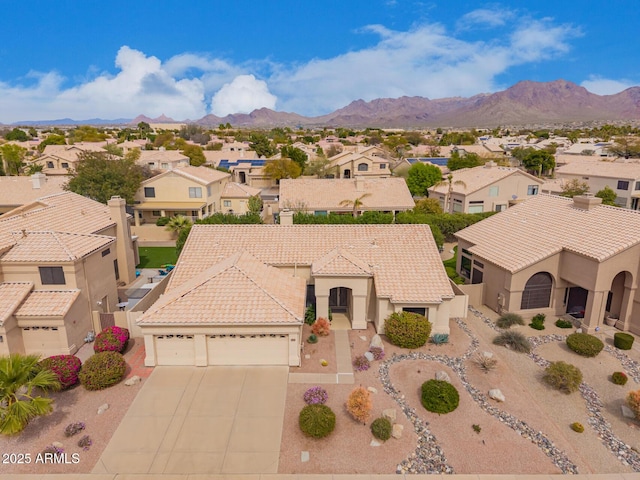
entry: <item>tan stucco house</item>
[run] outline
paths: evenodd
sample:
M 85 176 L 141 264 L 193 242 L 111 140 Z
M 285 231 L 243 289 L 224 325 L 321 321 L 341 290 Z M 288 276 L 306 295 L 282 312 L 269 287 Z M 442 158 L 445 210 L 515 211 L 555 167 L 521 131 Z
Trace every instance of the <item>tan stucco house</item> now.
M 576 180 L 586 183 L 589 187 L 589 192 L 594 194 L 608 186 L 617 194 L 615 201 L 616 205 L 634 210 L 640 210 L 640 162 L 619 161 L 615 162 L 605 161 L 590 161 L 588 162 L 574 162 L 558 167 L 555 172 L 558 180 L 565 182 Z
M 152 170 L 156 170 L 164 172 L 180 167 L 189 166 L 189 157 L 176 150 L 166 150 L 162 148 L 158 150 L 141 150 L 140 155 L 137 161 L 137 164 L 147 167 Z
M 608 316 L 618 316 L 617 328 L 640 334 L 640 297 L 637 290 L 640 271 L 640 212 L 601 205 L 601 199 L 591 196 L 577 196 L 572 199 L 557 196 L 541 194 L 498 214 L 457 232 L 458 248 L 457 270 L 473 284 L 483 284 L 482 302 L 497 312 L 515 312 L 529 318 L 538 313 L 545 313 L 549 318 L 570 314 L 587 330 L 592 331 Z
M 107 142 L 99 142 L 95 143 L 79 143 L 71 145 L 47 145 L 44 150 L 41 156 L 34 159 L 31 163 L 43 166 L 42 173 L 49 175 L 69 175 L 70 170 L 75 170 L 77 164 L 79 160 L 79 155 L 83 152 L 97 152 L 106 153 L 105 146 Z
M 262 189 L 251 187 L 247 185 L 234 182 L 227 182 L 224 187 L 221 197 L 222 212 L 227 213 L 232 213 L 238 215 L 243 215 L 249 212 L 249 199 L 254 196 L 260 196 Z
M 518 202 L 538 194 L 543 180 L 516 168 L 498 166 L 493 162 L 487 162 L 485 165 L 471 168 L 467 168 L 453 171 L 440 183 L 428 189 L 429 197 L 438 199 L 443 211 L 451 213 L 479 213 L 493 211 L 501 211 Z
M 0 356 L 12 353 L 40 354 L 44 356 L 74 353 L 83 343 L 88 331 L 100 331 L 104 326 L 99 314 L 113 312 L 118 301 L 117 282 L 131 283 L 135 278 L 135 266 L 138 262 L 137 245 L 129 231 L 129 217 L 125 211 L 125 200 L 114 197 L 105 205 L 70 192 L 43 197 L 5 214 L 0 220 Z
M 48 176 L 40 172 L 30 176 L 0 176 L 0 215 L 1 215 L 25 204 L 30 203 L 41 197 L 57 193 L 63 193 L 63 187 L 68 180 L 68 178 L 61 176 Z
M 358 176 L 350 179 L 322 179 L 308 178 L 284 179 L 280 181 L 279 202 L 279 210 L 289 209 L 319 215 L 326 215 L 331 212 L 352 214 L 354 207 L 352 203 L 359 199 L 358 213 L 366 211 L 397 212 L 409 210 L 414 207 L 415 203 L 404 179 L 395 177 L 383 178 L 366 178 Z
M 230 178 L 230 174 L 206 167 L 181 166 L 173 169 L 143 181 L 134 198 L 134 208 L 135 227 L 143 223 L 155 223 L 159 217 L 170 217 L 178 215 L 183 215 L 194 221 L 205 217 L 217 212 L 222 211 L 220 198 L 225 186 Z
M 356 176 L 373 177 L 387 177 L 391 176 L 391 166 L 392 162 L 385 151 L 378 147 L 373 146 L 371 147 L 361 147 L 356 149 L 356 151 L 344 151 L 330 158 L 326 168 L 327 176 L 340 179 L 349 179 Z
M 456 295 L 446 274 L 429 227 L 425 225 L 194 225 L 164 294 L 137 322 L 145 338 L 146 365 L 202 365 L 237 364 L 300 365 L 301 333 L 305 304 L 316 304 L 316 316 L 327 318 L 329 313 L 346 315 L 353 329 L 365 329 L 370 321 L 379 333 L 384 333 L 384 320 L 390 313 L 405 310 L 422 313 L 432 322 L 434 333 L 449 333 L 449 317 L 466 315 L 466 295 Z

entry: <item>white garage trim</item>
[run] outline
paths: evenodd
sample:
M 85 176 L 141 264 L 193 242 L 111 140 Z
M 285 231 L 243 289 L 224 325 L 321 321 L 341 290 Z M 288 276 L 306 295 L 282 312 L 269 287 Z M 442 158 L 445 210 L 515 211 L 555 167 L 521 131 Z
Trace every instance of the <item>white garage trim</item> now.
M 194 335 L 172 334 L 166 334 L 164 335 L 155 335 L 154 338 L 156 358 L 156 365 L 195 365 L 195 348 Z
M 207 356 L 209 365 L 289 365 L 289 335 L 284 333 L 268 334 L 225 334 L 207 335 Z

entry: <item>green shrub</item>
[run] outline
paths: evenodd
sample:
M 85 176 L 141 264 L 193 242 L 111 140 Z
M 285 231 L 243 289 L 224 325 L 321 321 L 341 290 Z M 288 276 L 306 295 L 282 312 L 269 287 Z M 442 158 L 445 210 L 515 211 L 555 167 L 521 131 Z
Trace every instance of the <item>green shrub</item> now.
M 581 423 L 577 422 L 575 422 L 570 425 L 570 428 L 574 431 L 578 433 L 583 433 L 584 431 L 584 427 Z
M 459 401 L 459 394 L 456 388 L 447 381 L 431 379 L 423 383 L 421 389 L 421 402 L 425 409 L 431 412 L 442 414 L 452 412 L 458 407 Z
M 555 325 L 559 328 L 566 329 L 575 327 L 571 321 L 562 319 L 558 319 L 555 323 Z
M 306 308 L 305 313 L 304 322 L 308 325 L 312 325 L 315 321 L 316 319 L 315 304 L 311 304 Z
M 165 226 L 169 223 L 170 219 L 170 217 L 159 217 L 156 221 L 156 225 L 159 226 Z
M 392 432 L 392 424 L 388 419 L 384 417 L 380 417 L 372 422 L 371 427 L 371 431 L 374 437 L 380 440 L 384 441 L 388 440 L 391 436 Z
M 634 338 L 631 334 L 623 332 L 618 332 L 614 334 L 614 346 L 621 350 L 631 350 L 634 340 Z
M 513 331 L 505 331 L 500 334 L 494 338 L 493 343 L 497 345 L 505 346 L 519 353 L 530 353 L 531 349 L 531 344 L 525 335 L 519 332 Z
M 119 352 L 109 351 L 103 351 L 95 354 L 85 361 L 80 370 L 79 375 L 80 383 L 88 390 L 98 390 L 106 388 L 116 384 L 124 377 L 126 370 L 126 362 L 123 356 Z
M 307 342 L 311 344 L 314 344 L 318 342 L 318 339 L 317 335 L 313 334 L 312 334 L 307 338 Z
M 389 315 L 385 321 L 385 334 L 391 343 L 402 348 L 418 348 L 425 345 L 429 337 L 431 330 L 431 324 L 424 316 L 414 313 L 404 312 L 395 312 Z
M 512 313 L 507 313 L 500 316 L 496 322 L 496 326 L 503 329 L 507 329 L 514 325 L 523 325 L 525 324 L 523 319 L 520 315 Z
M 531 323 L 528 325 L 532 328 L 538 330 L 545 330 L 544 323 L 546 316 L 543 314 L 538 314 L 533 317 Z
M 573 333 L 567 337 L 566 342 L 569 348 L 580 355 L 587 357 L 594 357 L 598 355 L 604 347 L 603 342 L 598 338 L 592 335 L 585 333 Z
M 449 335 L 445 333 L 437 333 L 432 336 L 430 340 L 431 340 L 431 343 L 438 345 L 445 344 L 449 342 Z
M 314 438 L 323 438 L 329 435 L 334 430 L 336 421 L 335 413 L 327 406 L 323 404 L 312 404 L 304 407 L 299 414 L 299 426 L 303 433 Z
M 611 379 L 614 384 L 619 385 L 624 385 L 627 383 L 628 379 L 627 375 L 623 372 L 619 371 L 615 371 L 612 375 Z
M 553 362 L 546 368 L 542 379 L 550 386 L 567 394 L 577 391 L 582 381 L 582 373 L 577 367 L 559 360 L 558 362 Z

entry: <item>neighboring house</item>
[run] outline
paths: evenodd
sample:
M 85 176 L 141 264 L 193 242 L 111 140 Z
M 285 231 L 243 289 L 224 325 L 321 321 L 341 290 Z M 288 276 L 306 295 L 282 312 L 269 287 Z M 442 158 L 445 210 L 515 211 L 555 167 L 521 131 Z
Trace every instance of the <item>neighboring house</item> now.
M 588 184 L 590 193 L 594 194 L 608 186 L 616 193 L 617 197 L 615 201 L 616 205 L 634 210 L 640 210 L 640 162 L 623 162 L 592 161 L 570 163 L 557 168 L 555 172 L 557 178 L 567 182 L 575 179 Z
M 409 210 L 416 206 L 404 178 L 364 178 L 359 176 L 351 179 L 311 179 L 307 178 L 289 179 L 280 180 L 279 210 L 287 209 L 320 215 L 326 215 L 331 212 L 352 214 L 354 207 L 353 202 L 358 201 L 357 214 L 366 211 L 397 212 Z
M 139 159 L 136 161 L 139 165 L 147 167 L 152 170 L 168 171 L 180 167 L 189 166 L 189 157 L 176 150 L 161 150 L 141 150 Z
M 399 176 L 406 177 L 411 166 L 417 163 L 422 163 L 426 165 L 436 165 L 444 175 L 449 172 L 447 165 L 449 158 L 441 157 L 407 157 L 399 160 L 392 165 L 392 171 L 394 175 Z
M 507 210 L 457 232 L 458 244 L 457 270 L 473 284 L 483 283 L 482 302 L 495 311 L 517 313 L 529 318 L 539 313 L 545 313 L 550 320 L 569 313 L 588 331 L 592 332 L 601 324 L 606 316 L 616 316 L 620 319 L 617 323 L 618 328 L 640 334 L 640 296 L 637 289 L 640 272 L 640 213 L 625 209 L 601 205 L 599 197 L 577 196 L 572 199 L 550 195 L 539 195 Z
M 79 154 L 83 152 L 107 152 L 104 149 L 105 142 L 99 142 L 97 143 L 79 143 L 71 145 L 47 145 L 44 150 L 42 155 L 31 162 L 32 164 L 41 165 L 43 168 L 42 173 L 49 175 L 68 175 L 70 170 L 74 170 L 79 159 Z
M 52 194 L 63 192 L 63 186 L 69 180 L 65 177 L 59 176 L 54 176 L 48 177 L 42 173 L 37 173 L 31 176 L 0 176 L 0 215 L 21 206 L 34 201 L 38 198 Z
M 222 212 L 227 213 L 233 213 L 237 215 L 243 215 L 249 212 L 248 204 L 249 198 L 256 196 L 260 196 L 261 190 L 250 186 L 233 182 L 229 182 L 225 184 L 221 197 Z
M 158 218 L 180 215 L 186 216 L 193 221 L 206 217 L 216 212 L 222 211 L 220 199 L 225 185 L 230 179 L 230 174 L 207 167 L 182 166 L 173 169 L 143 181 L 135 196 L 135 202 L 133 206 L 135 222 L 135 226 L 145 223 L 155 223 Z
M 218 168 L 226 169 L 231 173 L 232 181 L 248 185 L 255 188 L 268 188 L 276 185 L 276 182 L 269 177 L 264 172 L 264 166 L 268 160 L 255 158 L 253 159 L 240 159 L 235 161 L 223 160 L 218 164 Z
M 332 178 L 348 179 L 356 176 L 379 177 L 387 177 L 391 176 L 391 167 L 392 161 L 386 157 L 386 152 L 378 147 L 373 146 L 364 148 L 360 147 L 355 151 L 344 151 L 330 158 L 326 170 Z
M 221 162 L 226 162 L 228 168 L 228 164 L 236 162 L 240 160 L 258 160 L 259 158 L 255 151 L 249 149 L 249 146 L 239 142 L 237 147 L 231 147 L 230 150 L 224 147 L 221 151 L 205 150 L 203 152 L 207 164 L 216 167 L 220 167 Z
M 0 217 L 0 356 L 12 353 L 40 354 L 44 356 L 75 353 L 84 343 L 84 339 L 89 331 L 99 331 L 109 324 L 110 318 L 98 314 L 115 311 L 118 301 L 118 282 L 131 283 L 135 278 L 135 266 L 138 262 L 137 244 L 130 234 L 129 218 L 125 211 L 125 201 L 117 197 L 112 198 L 107 206 L 70 192 L 45 196 L 10 212 Z
M 384 321 L 389 314 L 406 310 L 426 315 L 433 325 L 433 333 L 449 333 L 449 317 L 466 316 L 466 295 L 456 295 L 446 273 L 428 225 L 194 225 L 164 294 L 137 322 L 144 336 L 147 365 L 299 365 L 303 338 L 301 338 L 305 304 L 315 304 L 317 317 L 345 315 L 354 329 L 366 329 L 369 322 L 373 323 L 378 333 L 384 333 Z
M 608 157 L 613 155 L 608 151 L 608 147 L 612 144 L 608 142 L 587 142 L 589 143 L 579 142 L 562 149 L 557 153 L 561 153 L 564 155 L 584 155 L 596 157 Z
M 516 168 L 498 166 L 493 162 L 488 162 L 484 165 L 476 167 L 457 170 L 451 172 L 452 179 L 446 178 L 440 183 L 428 189 L 430 198 L 437 198 L 445 212 L 456 213 L 478 213 L 504 210 L 514 203 L 538 194 L 543 180 Z

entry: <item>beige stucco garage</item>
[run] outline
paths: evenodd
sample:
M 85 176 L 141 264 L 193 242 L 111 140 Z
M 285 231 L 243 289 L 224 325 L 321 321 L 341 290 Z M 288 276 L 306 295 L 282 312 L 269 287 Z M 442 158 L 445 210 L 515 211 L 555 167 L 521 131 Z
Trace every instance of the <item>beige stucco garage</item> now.
M 165 293 L 137 322 L 144 334 L 146 353 L 145 364 L 149 366 L 162 365 L 286 365 L 296 366 L 300 364 L 300 340 L 305 306 L 306 284 L 304 279 L 291 276 L 273 267 L 267 266 L 246 252 L 234 254 L 179 285 L 172 279 Z

